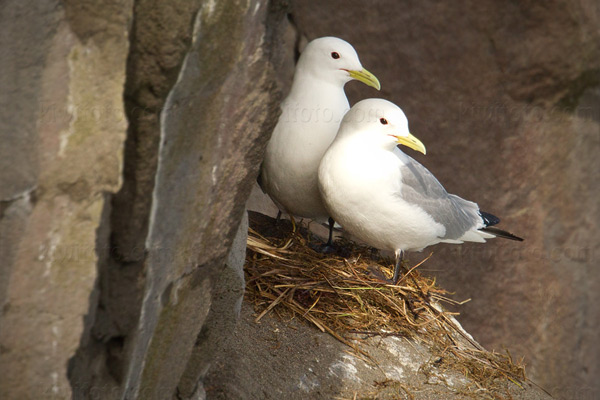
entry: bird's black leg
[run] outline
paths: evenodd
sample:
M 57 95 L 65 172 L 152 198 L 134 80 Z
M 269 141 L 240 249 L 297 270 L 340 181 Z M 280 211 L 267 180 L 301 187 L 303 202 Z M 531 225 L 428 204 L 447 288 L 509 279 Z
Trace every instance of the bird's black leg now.
M 327 247 L 333 247 L 333 233 L 335 222 L 333 219 L 334 218 L 329 217 L 328 219 L 329 229 L 329 233 L 328 240 L 326 246 Z
M 403 256 L 403 251 L 401 250 L 397 250 L 396 253 L 396 261 L 393 278 L 393 280 L 392 278 L 393 284 L 397 284 L 399 280 L 400 276 L 400 269 L 403 268 L 402 262 Z
M 403 260 L 403 250 L 396 250 L 396 263 L 393 277 L 392 281 L 394 285 L 398 285 L 400 278 L 400 269 L 403 269 L 406 274 L 410 271 L 404 267 Z M 429 295 L 423 292 L 423 291 L 412 274 L 410 277 L 413 283 L 418 290 L 420 294 L 425 294 L 425 297 Z
M 314 250 L 320 253 L 325 254 L 330 254 L 335 252 L 336 250 L 334 246 L 333 245 L 333 234 L 334 224 L 335 224 L 334 220 L 330 217 L 328 220 L 329 228 L 328 242 L 323 245 L 319 244 L 315 244 L 310 246 Z
M 333 232 L 335 221 L 330 217 L 329 216 L 328 222 L 329 228 L 329 232 L 328 239 L 327 243 L 318 249 L 317 251 L 323 254 L 330 254 L 335 252 L 335 249 L 333 245 Z
M 278 210 L 278 213 L 276 217 L 275 223 L 277 226 L 280 222 L 282 214 L 282 211 L 280 210 Z

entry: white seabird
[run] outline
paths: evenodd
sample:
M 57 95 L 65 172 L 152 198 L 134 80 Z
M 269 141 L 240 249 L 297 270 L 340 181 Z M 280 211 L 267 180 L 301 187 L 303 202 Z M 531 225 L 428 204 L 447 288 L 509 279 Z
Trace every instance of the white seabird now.
M 317 181 L 318 166 L 323 155 L 335 137 L 344 114 L 349 110 L 349 104 L 343 89 L 346 83 L 354 79 L 380 90 L 380 84 L 375 76 L 362 67 L 355 49 L 344 40 L 332 37 L 323 37 L 310 42 L 299 57 L 290 93 L 281 105 L 282 112 L 266 149 L 265 156 L 258 181 L 261 187 L 271 198 L 280 210 L 294 216 L 310 218 L 322 222 L 327 221 L 329 216 L 319 193 Z M 328 245 L 331 244 L 333 221 L 329 219 L 330 231 Z
M 329 215 L 347 231 L 368 244 L 383 250 L 392 250 L 397 255 L 393 281 L 397 283 L 403 251 L 418 251 L 428 246 L 443 242 L 449 243 L 482 242 L 489 238 L 499 236 L 515 240 L 523 240 L 511 234 L 490 226 L 500 222 L 497 217 L 480 211 L 477 204 L 448 193 L 434 176 L 422 165 L 396 147 L 401 144 L 425 154 L 426 150 L 422 142 L 409 133 L 407 118 L 401 109 L 391 102 L 381 99 L 366 99 L 355 104 L 343 119 L 338 134 L 322 159 L 318 170 L 319 188 Z

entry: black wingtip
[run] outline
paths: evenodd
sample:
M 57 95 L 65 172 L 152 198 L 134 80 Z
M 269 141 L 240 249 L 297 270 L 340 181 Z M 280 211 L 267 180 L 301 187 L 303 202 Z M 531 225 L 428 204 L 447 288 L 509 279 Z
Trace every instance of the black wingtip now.
M 482 227 L 481 231 L 487 232 L 499 237 L 511 240 L 519 241 L 523 241 L 524 239 L 512 234 L 508 232 L 494 227 L 489 227 L 487 226 L 483 228 Z
M 480 210 L 479 212 L 481 217 L 482 217 L 484 224 L 487 227 L 492 226 L 497 224 L 501 221 L 500 220 L 499 218 L 491 214 Z

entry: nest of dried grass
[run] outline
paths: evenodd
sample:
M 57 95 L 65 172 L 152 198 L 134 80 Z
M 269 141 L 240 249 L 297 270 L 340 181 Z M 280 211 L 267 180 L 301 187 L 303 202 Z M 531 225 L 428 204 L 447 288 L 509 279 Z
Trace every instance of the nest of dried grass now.
M 369 356 L 361 348 L 359 339 L 371 336 L 403 336 L 424 342 L 436 354 L 435 367 L 441 370 L 446 368 L 460 372 L 474 381 L 477 389 L 492 390 L 509 381 L 519 386 L 527 381 L 523 365 L 513 361 L 510 355 L 487 351 L 471 339 L 454 321 L 450 312 L 444 311 L 440 304 L 447 303 L 456 305 L 460 303 L 448 297 L 448 293 L 435 285 L 435 281 L 420 274 L 417 269 L 419 265 L 412 266 L 396 286 L 376 277 L 379 272 L 391 279 L 393 268 L 392 260 L 380 261 L 370 248 L 354 244 L 342 239 L 336 242 L 340 255 L 325 255 L 315 251 L 309 245 L 310 235 L 302 228 L 294 232 L 288 221 L 281 221 L 277 228 L 272 219 L 253 213 L 249 232 L 245 269 L 247 285 L 246 295 L 258 311 L 257 322 L 269 312 L 299 316 L 353 349 L 364 356 Z

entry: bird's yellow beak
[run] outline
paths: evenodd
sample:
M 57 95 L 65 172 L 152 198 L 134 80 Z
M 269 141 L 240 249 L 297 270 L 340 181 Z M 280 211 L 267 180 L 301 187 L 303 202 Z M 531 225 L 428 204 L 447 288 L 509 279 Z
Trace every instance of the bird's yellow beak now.
M 425 155 L 426 153 L 426 149 L 424 145 L 421 141 L 411 134 L 409 132 L 408 136 L 398 136 L 397 139 L 397 143 L 408 147 L 420 152 Z
M 367 70 L 363 68 L 363 69 L 359 71 L 355 70 L 348 70 L 350 77 L 376 89 L 380 90 L 381 86 L 379 81 L 372 73 Z

